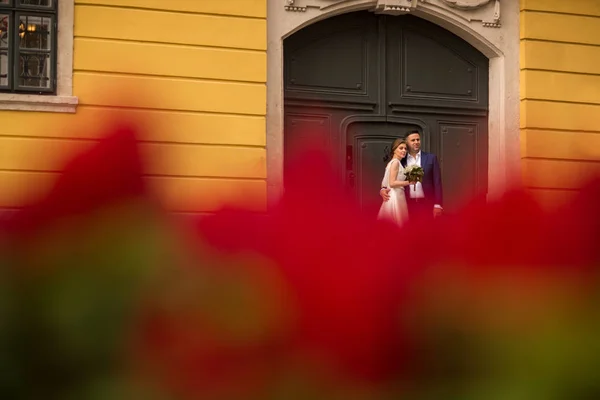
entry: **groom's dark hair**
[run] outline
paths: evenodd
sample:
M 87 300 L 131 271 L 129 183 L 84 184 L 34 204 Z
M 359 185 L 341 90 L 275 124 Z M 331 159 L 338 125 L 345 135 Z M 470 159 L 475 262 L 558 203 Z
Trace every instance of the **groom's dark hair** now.
M 421 136 L 421 134 L 418 129 L 414 128 L 407 131 L 404 137 L 405 140 L 407 140 L 410 135 L 413 134 L 419 134 L 417 135 Z

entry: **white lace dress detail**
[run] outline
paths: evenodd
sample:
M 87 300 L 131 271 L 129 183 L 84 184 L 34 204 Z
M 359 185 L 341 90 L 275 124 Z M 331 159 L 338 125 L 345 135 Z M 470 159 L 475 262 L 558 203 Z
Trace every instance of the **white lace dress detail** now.
M 408 215 L 406 199 L 404 191 L 404 186 L 400 188 L 391 188 L 389 193 L 390 199 L 382 203 L 378 216 L 378 219 L 383 219 L 391 221 L 395 223 L 399 226 L 403 225 L 408 220 Z M 393 163 L 398 163 L 399 167 L 398 174 L 395 180 L 404 181 L 405 179 L 404 170 L 398 159 L 393 159 L 387 164 L 382 182 L 382 187 L 386 187 L 390 188 L 390 179 L 391 167 Z

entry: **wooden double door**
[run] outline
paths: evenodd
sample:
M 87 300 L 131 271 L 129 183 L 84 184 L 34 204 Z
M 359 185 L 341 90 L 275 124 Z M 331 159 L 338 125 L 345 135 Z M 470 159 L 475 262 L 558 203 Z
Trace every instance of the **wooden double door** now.
M 364 11 L 346 14 L 321 21 L 305 28 L 284 40 L 285 119 L 284 128 L 284 173 L 307 137 L 317 142 L 331 153 L 341 180 L 367 213 L 375 213 L 381 203 L 378 193 L 390 146 L 395 138 L 404 136 L 409 129 L 417 128 L 422 134 L 422 150 L 437 154 L 441 166 L 446 210 L 450 212 L 458 208 L 466 198 L 486 190 L 488 171 L 488 136 L 487 127 L 488 93 L 488 59 L 465 41 L 436 25 L 412 16 L 385 16 Z

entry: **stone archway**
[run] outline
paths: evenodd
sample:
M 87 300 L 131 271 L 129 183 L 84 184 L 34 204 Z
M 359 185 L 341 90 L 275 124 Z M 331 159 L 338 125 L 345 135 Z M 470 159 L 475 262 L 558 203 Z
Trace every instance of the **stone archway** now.
M 520 168 L 519 118 L 519 2 L 492 0 L 268 0 L 268 66 L 267 89 L 267 180 L 269 204 L 278 199 L 283 189 L 283 39 L 304 27 L 332 16 L 360 10 L 369 10 L 376 13 L 392 15 L 411 14 L 434 23 L 455 34 L 475 47 L 489 59 L 488 174 L 490 185 L 488 194 L 492 196 L 504 189 L 508 183 L 506 177 Z

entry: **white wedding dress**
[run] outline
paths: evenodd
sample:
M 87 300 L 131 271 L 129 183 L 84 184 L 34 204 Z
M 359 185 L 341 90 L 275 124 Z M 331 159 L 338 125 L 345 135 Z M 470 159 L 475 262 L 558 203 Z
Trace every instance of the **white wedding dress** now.
M 393 222 L 400 226 L 406 222 L 408 218 L 407 204 L 404 191 L 404 187 L 399 188 L 391 188 L 389 193 L 390 199 L 382 204 L 378 215 L 378 219 L 385 219 Z M 396 163 L 400 164 L 399 160 L 394 158 L 387 164 L 381 186 L 390 188 L 390 176 L 392 163 Z M 405 179 L 404 170 L 401 164 L 399 167 L 398 174 L 395 180 L 404 181 Z

